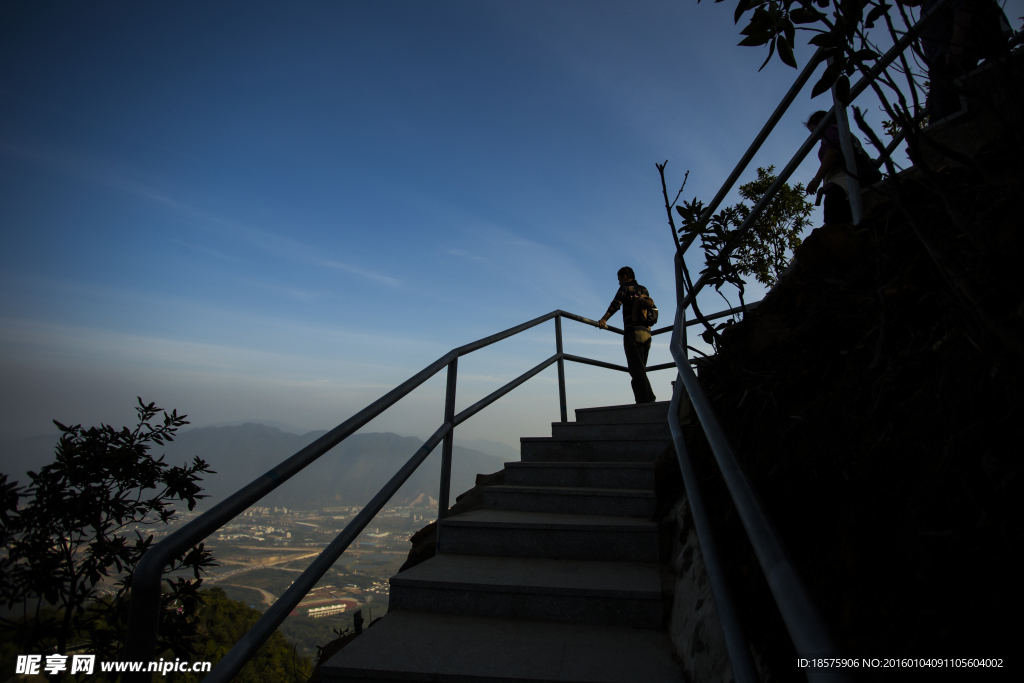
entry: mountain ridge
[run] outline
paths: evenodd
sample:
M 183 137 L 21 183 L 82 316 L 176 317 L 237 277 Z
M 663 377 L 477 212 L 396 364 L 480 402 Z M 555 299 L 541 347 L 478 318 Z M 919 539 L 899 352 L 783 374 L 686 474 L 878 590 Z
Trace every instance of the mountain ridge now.
M 422 440 L 386 432 L 355 433 L 261 500 L 260 505 L 305 509 L 327 505 L 364 505 L 422 445 Z M 297 435 L 264 424 L 246 423 L 241 425 L 200 427 L 181 432 L 161 449 L 150 451 L 155 456 L 164 455 L 167 463 L 179 466 L 197 456 L 206 461 L 214 472 L 205 476 L 201 484 L 207 497 L 201 500 L 198 509 L 206 510 L 271 469 L 324 434 L 324 429 Z M 5 444 L 0 451 L 0 472 L 8 474 L 10 479 L 27 483 L 24 473 L 53 461 L 54 448 L 59 437 L 43 435 Z M 475 475 L 502 470 L 504 459 L 456 444 L 453 448 L 450 500 L 474 485 Z M 440 448 L 436 448 L 398 491 L 391 502 L 400 503 L 410 501 L 423 494 L 438 499 L 440 475 Z

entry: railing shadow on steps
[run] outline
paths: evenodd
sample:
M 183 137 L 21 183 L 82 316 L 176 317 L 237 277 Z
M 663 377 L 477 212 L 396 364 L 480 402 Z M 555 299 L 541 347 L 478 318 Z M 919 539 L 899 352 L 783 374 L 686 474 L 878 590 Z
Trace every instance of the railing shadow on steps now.
M 705 433 L 715 459 L 798 655 L 830 659 L 841 658 L 825 621 L 814 604 L 738 460 L 691 366 L 695 362 L 687 356 L 685 328 L 694 322 L 687 322 L 685 312 L 708 281 L 715 264 L 710 264 L 705 274 L 690 286 L 683 270 L 683 255 L 698 234 L 696 230 L 681 242 L 676 241 L 675 269 L 677 304 L 670 349 L 678 370 L 668 420 L 721 628 L 727 655 L 736 683 L 752 683 L 760 680 L 732 598 L 697 479 L 689 458 L 678 414 L 685 392 Z M 763 211 L 833 122 L 839 123 L 842 147 L 850 149 L 849 132 L 845 112 L 846 106 L 867 89 L 882 71 L 914 42 L 926 23 L 938 14 L 948 0 L 940 0 L 852 87 L 845 105 L 833 92 L 834 104 L 737 229 L 736 237 L 749 231 Z M 802 71 L 701 217 L 702 224 L 708 221 L 824 57 L 824 51 L 819 48 Z M 809 681 L 848 681 L 848 676 L 841 669 L 808 667 L 805 672 Z M 859 222 L 860 187 L 855 182 L 850 185 L 855 222 Z M 719 264 L 728 258 L 739 240 L 735 238 L 718 257 Z M 857 174 L 853 154 L 845 154 L 849 173 Z M 903 138 L 894 139 L 886 153 L 891 153 Z
M 598 322 L 557 309 L 525 323 L 452 350 L 424 369 L 318 439 L 152 547 L 139 562 L 132 576 L 131 598 L 122 661 L 142 662 L 145 668 L 155 655 L 163 569 L 176 556 L 208 537 L 249 507 L 329 451 L 447 366 L 447 381 L 443 423 L 306 569 L 203 680 L 207 683 L 225 682 L 232 679 L 315 585 L 439 443 L 443 442 L 438 518 L 444 518 L 448 510 L 453 433 L 455 427 L 550 366 L 557 363 L 561 422 L 567 422 L 564 360 L 627 372 L 627 367 L 562 352 L 562 317 L 598 328 Z M 556 353 L 461 412 L 455 413 L 458 358 L 553 319 L 555 323 Z M 123 681 L 133 683 L 152 680 L 150 671 L 125 673 Z M 708 317 L 714 319 L 736 314 L 744 309 L 734 308 Z M 676 362 L 647 367 L 648 371 L 676 368 Z M 651 331 L 653 336 L 672 331 L 673 325 Z M 624 331 L 608 325 L 608 331 L 621 335 Z

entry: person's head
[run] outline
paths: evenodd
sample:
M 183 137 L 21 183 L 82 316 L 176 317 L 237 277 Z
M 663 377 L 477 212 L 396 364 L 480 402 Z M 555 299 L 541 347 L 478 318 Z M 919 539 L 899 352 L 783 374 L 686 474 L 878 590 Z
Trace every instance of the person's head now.
M 620 284 L 625 284 L 628 282 L 635 280 L 635 275 L 633 270 L 629 267 L 624 267 L 619 269 L 617 273 L 618 279 Z
M 815 130 L 821 121 L 828 113 L 820 110 L 813 113 L 809 118 L 805 124 L 805 125 L 811 133 Z

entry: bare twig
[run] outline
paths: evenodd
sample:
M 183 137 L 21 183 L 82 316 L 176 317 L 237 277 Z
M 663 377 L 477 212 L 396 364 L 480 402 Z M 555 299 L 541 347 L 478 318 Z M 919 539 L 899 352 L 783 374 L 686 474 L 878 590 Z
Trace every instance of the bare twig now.
M 670 203 L 667 194 L 667 188 L 665 178 L 665 169 L 668 162 L 667 160 L 662 164 L 655 164 L 659 172 L 668 220 L 672 234 L 673 239 L 678 253 L 682 254 L 681 247 L 671 210 L 674 202 Z M 683 189 L 680 188 L 680 195 Z M 685 178 L 683 185 L 685 188 Z M 686 176 L 688 179 L 688 170 Z

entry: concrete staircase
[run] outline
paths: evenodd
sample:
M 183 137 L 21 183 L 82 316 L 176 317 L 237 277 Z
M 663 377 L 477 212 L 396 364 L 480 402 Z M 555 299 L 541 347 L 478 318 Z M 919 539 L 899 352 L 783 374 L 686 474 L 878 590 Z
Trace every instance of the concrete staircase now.
M 444 681 L 572 681 L 602 683 L 654 683 L 683 681 L 664 628 L 670 610 L 672 578 L 659 560 L 658 530 L 655 521 L 654 460 L 672 440 L 667 425 L 667 402 L 576 410 L 576 423 L 553 423 L 551 438 L 521 438 L 521 462 L 505 463 L 506 484 L 484 488 L 483 508 L 444 519 L 440 525 L 440 554 L 391 578 L 389 614 L 323 665 L 323 682 Z

